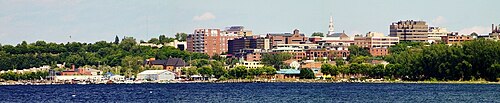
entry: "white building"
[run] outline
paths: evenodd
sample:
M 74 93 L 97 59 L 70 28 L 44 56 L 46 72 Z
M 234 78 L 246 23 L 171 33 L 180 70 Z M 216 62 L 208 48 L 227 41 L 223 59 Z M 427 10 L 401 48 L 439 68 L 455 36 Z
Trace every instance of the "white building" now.
M 93 81 L 100 81 L 104 78 L 103 77 L 102 75 L 69 75 L 67 76 L 54 76 L 54 80 L 59 81 L 66 81 L 75 80 L 86 81 L 84 80 Z
M 170 46 L 181 49 L 182 50 L 187 50 L 187 42 L 181 42 L 177 40 L 172 41 L 174 42 L 165 43 L 164 47 L 165 46 Z
M 247 69 L 254 68 L 254 69 L 257 68 L 265 66 L 259 62 L 253 61 L 247 61 L 241 60 L 240 62 L 235 64 L 237 66 L 245 66 Z
M 442 37 L 446 37 L 449 32 L 448 32 L 446 28 L 440 27 L 429 27 L 428 38 L 428 42 L 431 43 L 438 41 L 441 41 Z
M 174 80 L 175 78 L 175 74 L 169 71 L 165 70 L 147 70 L 142 72 L 138 74 L 137 75 L 137 80 L 144 80 L 159 81 L 163 81 Z

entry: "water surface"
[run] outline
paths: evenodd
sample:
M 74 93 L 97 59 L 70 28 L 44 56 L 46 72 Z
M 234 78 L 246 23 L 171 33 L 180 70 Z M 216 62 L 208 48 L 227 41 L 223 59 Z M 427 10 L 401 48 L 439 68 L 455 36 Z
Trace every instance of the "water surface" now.
M 25 85 L 13 86 L 0 86 L 0 101 L 5 102 L 312 102 L 316 103 L 323 102 L 500 102 L 500 85 L 478 84 L 368 84 L 346 83 L 234 83 L 220 84 L 191 83 L 187 84 L 126 84 L 104 85 L 41 85 L 29 86 Z

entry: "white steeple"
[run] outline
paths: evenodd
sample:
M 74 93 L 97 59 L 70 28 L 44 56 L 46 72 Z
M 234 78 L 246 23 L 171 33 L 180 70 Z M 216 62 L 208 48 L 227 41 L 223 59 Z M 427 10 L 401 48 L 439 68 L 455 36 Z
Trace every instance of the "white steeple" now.
M 328 35 L 335 33 L 334 32 L 333 19 L 332 15 L 331 17 L 330 15 L 330 19 L 329 26 Z

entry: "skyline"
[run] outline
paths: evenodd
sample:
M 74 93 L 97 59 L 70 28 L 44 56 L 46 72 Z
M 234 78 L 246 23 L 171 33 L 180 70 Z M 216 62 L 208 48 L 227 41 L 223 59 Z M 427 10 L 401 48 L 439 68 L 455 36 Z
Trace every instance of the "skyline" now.
M 402 20 L 425 20 L 429 26 L 445 27 L 450 31 L 457 31 L 462 34 L 469 34 L 474 31 L 483 34 L 490 32 L 491 24 L 500 25 L 500 14 L 495 13 L 495 3 L 499 5 L 500 1 L 490 0 L 480 2 L 463 0 L 442 0 L 438 1 L 428 0 L 423 0 L 416 2 L 409 1 L 387 0 L 382 1 L 374 0 L 332 1 L 328 0 L 310 1 L 286 1 L 282 0 L 270 1 L 261 0 L 249 1 L 235 1 L 225 0 L 205 1 L 185 0 L 181 1 L 167 0 L 149 1 L 145 2 L 133 1 L 118 2 L 114 1 L 48 0 L 3 0 L 0 4 L 3 8 L 0 12 L 0 45 L 8 44 L 15 45 L 22 41 L 33 42 L 39 40 L 61 43 L 76 41 L 82 42 L 113 41 L 115 36 L 132 36 L 138 40 L 148 40 L 163 34 L 171 38 L 178 32 L 192 33 L 195 28 L 222 28 L 234 25 L 242 25 L 258 34 L 288 32 L 297 29 L 309 36 L 314 32 L 321 32 L 326 34 L 328 30 L 329 17 L 333 16 L 335 32 L 340 32 L 344 31 L 351 36 L 355 34 L 364 34 L 370 31 L 388 34 L 390 23 Z M 402 7 L 398 4 L 411 4 L 421 8 Z

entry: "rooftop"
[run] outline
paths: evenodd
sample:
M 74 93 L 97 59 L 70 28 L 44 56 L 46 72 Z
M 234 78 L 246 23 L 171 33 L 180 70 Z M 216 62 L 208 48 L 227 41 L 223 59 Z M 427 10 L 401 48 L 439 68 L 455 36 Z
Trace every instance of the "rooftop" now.
M 300 74 L 300 70 L 294 69 L 281 69 L 278 71 L 275 72 L 278 74 Z
M 146 70 L 140 73 L 138 74 L 159 74 L 165 72 L 169 72 L 166 70 Z

